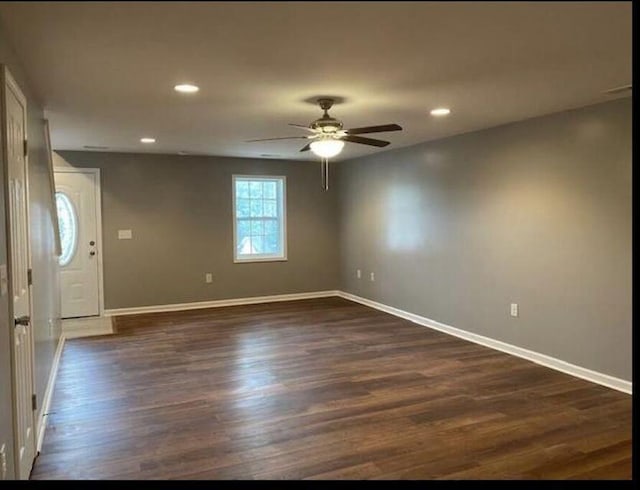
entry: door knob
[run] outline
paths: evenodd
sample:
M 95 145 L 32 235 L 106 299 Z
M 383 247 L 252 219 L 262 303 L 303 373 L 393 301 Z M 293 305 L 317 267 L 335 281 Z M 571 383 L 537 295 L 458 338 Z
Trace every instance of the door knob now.
M 27 315 L 26 315 L 14 319 L 14 325 L 16 326 L 20 325 L 24 326 L 28 326 L 30 322 L 30 317 Z
M 90 257 L 91 256 L 95 256 L 96 254 L 96 252 L 92 250 L 92 251 L 89 252 Z

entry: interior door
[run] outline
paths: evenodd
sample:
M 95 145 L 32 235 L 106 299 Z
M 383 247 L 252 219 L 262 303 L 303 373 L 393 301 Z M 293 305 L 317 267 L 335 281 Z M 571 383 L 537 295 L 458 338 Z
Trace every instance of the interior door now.
M 62 318 L 73 318 L 100 315 L 99 303 L 98 230 L 97 193 L 99 189 L 98 174 L 80 169 L 71 171 L 55 171 L 56 198 L 62 251 L 59 261 L 61 275 L 61 308 Z
M 29 477 L 35 455 L 35 428 L 34 405 L 32 399 L 34 391 L 33 364 L 33 333 L 30 320 L 31 300 L 31 291 L 29 275 L 30 261 L 29 243 L 28 186 L 26 147 L 26 99 L 6 68 L 2 67 L 3 81 L 3 121 L 4 159 L 6 163 L 6 188 L 8 216 L 7 225 L 9 252 L 9 281 L 14 319 L 13 340 L 13 359 L 16 453 L 16 465 L 19 479 L 25 479 Z

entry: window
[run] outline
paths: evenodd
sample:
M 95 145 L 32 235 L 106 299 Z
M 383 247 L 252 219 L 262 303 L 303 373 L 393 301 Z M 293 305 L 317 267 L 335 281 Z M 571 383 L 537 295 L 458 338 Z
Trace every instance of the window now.
M 234 262 L 281 260 L 286 260 L 286 228 L 285 177 L 257 176 L 233 176 L 234 230 Z
M 71 201 L 67 195 L 56 191 L 55 196 L 59 225 L 61 248 L 61 254 L 59 258 L 59 264 L 63 267 L 68 265 L 74 257 L 77 246 L 77 220 L 75 210 Z

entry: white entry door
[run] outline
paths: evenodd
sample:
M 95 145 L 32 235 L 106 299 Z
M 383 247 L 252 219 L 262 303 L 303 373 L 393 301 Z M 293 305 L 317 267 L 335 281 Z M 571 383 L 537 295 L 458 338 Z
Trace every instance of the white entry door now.
M 99 256 L 101 249 L 99 241 L 99 172 L 95 169 L 73 169 L 69 171 L 55 171 L 56 200 L 61 242 L 61 255 L 59 259 L 61 280 L 61 308 L 62 318 L 72 318 L 100 315 Z
M 4 122 L 6 146 L 3 151 L 7 172 L 6 200 L 8 209 L 9 282 L 14 320 L 13 337 L 13 366 L 16 445 L 16 466 L 19 479 L 25 479 L 29 477 L 35 455 L 36 442 L 35 437 L 33 359 L 33 333 L 30 316 L 31 304 L 29 231 L 28 196 L 28 180 L 26 146 L 26 100 L 20 89 L 5 67 L 0 67 L 4 89 Z

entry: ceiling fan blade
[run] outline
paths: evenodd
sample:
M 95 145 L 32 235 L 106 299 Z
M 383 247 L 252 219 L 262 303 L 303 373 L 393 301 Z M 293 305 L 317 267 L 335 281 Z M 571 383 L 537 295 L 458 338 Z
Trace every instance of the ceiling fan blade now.
M 379 147 L 384 147 L 390 144 L 390 142 L 386 141 L 369 138 L 350 135 L 347 135 L 339 139 L 345 141 L 362 144 Z
M 396 124 L 388 124 L 386 125 L 382 125 L 366 127 L 356 128 L 349 129 L 345 130 L 346 133 L 351 135 L 356 134 L 361 134 L 381 132 L 385 132 L 402 130 L 402 127 Z
M 290 126 L 291 126 L 306 130 L 315 133 L 316 131 L 308 126 L 291 123 L 287 124 Z
M 311 146 L 311 143 L 310 143 L 306 145 L 300 150 L 300 152 L 304 152 L 310 150 Z
M 281 137 L 277 138 L 257 139 L 244 141 L 246 142 L 250 142 L 271 141 L 277 140 L 296 139 L 308 139 L 308 137 L 306 136 L 296 136 L 292 137 Z

